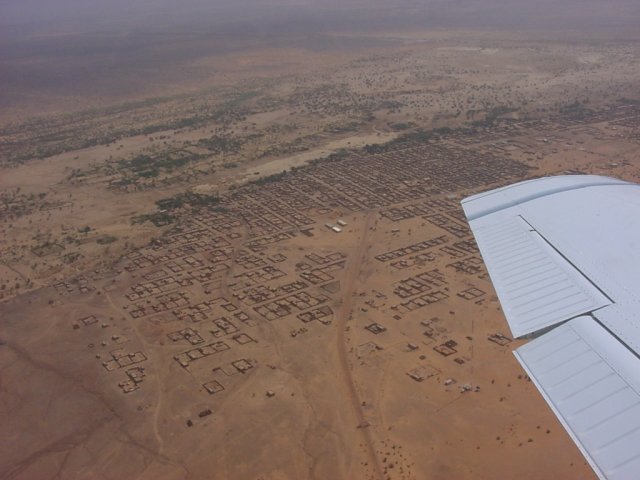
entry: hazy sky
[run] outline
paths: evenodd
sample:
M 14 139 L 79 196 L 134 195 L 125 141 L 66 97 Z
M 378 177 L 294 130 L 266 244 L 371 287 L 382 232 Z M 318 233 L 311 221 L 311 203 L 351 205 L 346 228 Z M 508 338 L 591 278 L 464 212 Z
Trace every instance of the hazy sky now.
M 402 17 L 408 21 L 426 19 L 436 22 L 487 25 L 494 23 L 521 25 L 530 21 L 554 23 L 584 21 L 589 18 L 591 24 L 611 22 L 614 17 L 620 22 L 640 24 L 640 0 L 0 0 L 0 25 L 23 25 L 28 24 L 51 25 L 87 22 L 85 28 L 118 24 L 167 27 L 191 22 L 220 24 L 229 21 L 255 20 L 265 15 L 266 20 L 288 15 L 301 16 L 328 23 L 333 14 L 347 10 L 353 13 L 352 23 L 380 17 L 382 13 L 395 21 Z M 339 20 L 340 15 L 334 15 L 334 20 Z
M 335 51 L 355 48 L 384 46 L 394 41 L 375 34 L 381 30 L 396 32 L 415 30 L 443 29 L 454 33 L 458 30 L 500 31 L 526 33 L 530 28 L 535 38 L 563 38 L 569 35 L 588 41 L 605 38 L 637 36 L 640 19 L 640 0 L 0 0 L 0 106 L 15 105 L 32 96 L 78 95 L 84 91 L 85 98 L 111 93 L 139 93 L 140 85 L 162 80 L 169 86 L 184 67 L 213 56 L 264 47 L 276 48 L 293 46 L 314 51 Z M 357 35 L 331 35 L 337 32 Z

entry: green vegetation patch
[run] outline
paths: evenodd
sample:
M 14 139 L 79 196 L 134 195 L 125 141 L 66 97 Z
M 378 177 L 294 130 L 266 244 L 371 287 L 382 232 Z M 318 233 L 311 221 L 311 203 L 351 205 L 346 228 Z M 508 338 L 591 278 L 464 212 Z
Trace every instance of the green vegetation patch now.
M 285 170 L 279 173 L 272 174 L 268 176 L 262 177 L 248 182 L 249 184 L 260 185 L 266 185 L 272 183 L 277 182 L 285 178 L 290 172 Z
M 176 220 L 175 216 L 167 212 L 157 212 L 149 214 L 145 214 L 134 217 L 132 221 L 133 224 L 142 224 L 146 222 L 152 222 L 156 227 L 160 227 L 168 225 L 172 223 Z
M 154 213 L 140 215 L 132 219 L 132 224 L 141 224 L 146 222 L 150 222 L 159 227 L 165 226 L 174 223 L 178 217 L 174 212 L 176 210 L 189 208 L 194 213 L 200 212 L 203 208 L 219 208 L 220 198 L 216 195 L 201 194 L 192 192 L 183 192 L 167 198 L 156 201 L 156 205 L 159 211 Z
M 163 173 L 170 173 L 191 163 L 202 159 L 205 156 L 184 150 L 173 152 L 163 152 L 162 154 L 154 155 L 141 154 L 136 156 L 131 159 L 125 159 L 117 161 L 117 167 L 118 171 L 137 177 L 148 178 L 156 177 Z
M 204 207 L 210 207 L 215 206 L 220 202 L 220 198 L 216 195 L 201 194 L 192 192 L 186 192 L 177 194 L 172 197 L 163 199 L 156 201 L 157 207 L 162 210 L 170 211 L 181 208 L 188 207 L 198 210 Z
M 338 123 L 327 125 L 324 129 L 324 131 L 329 133 L 338 134 L 351 133 L 358 132 L 363 123 L 355 121 L 344 123 Z
M 114 242 L 118 240 L 116 236 L 109 235 L 105 235 L 96 239 L 96 243 L 97 243 L 101 245 L 106 245 Z
M 234 137 L 214 135 L 205 139 L 200 139 L 198 142 L 198 146 L 205 148 L 215 154 L 232 154 L 238 152 L 245 142 L 241 139 Z

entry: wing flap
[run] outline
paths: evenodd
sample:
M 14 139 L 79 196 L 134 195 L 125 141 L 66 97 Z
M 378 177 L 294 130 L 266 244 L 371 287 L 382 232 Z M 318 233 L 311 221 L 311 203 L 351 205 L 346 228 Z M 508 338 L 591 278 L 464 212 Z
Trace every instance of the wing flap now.
M 600 477 L 611 479 L 626 479 L 637 478 L 640 466 L 640 360 L 592 317 L 580 317 L 570 321 L 546 334 L 517 349 L 514 353 L 545 399 Z
M 515 212 L 510 210 L 471 221 L 471 227 L 514 336 L 519 337 L 534 334 L 582 314 L 588 313 L 611 303 L 609 299 L 578 270 L 572 265 Z

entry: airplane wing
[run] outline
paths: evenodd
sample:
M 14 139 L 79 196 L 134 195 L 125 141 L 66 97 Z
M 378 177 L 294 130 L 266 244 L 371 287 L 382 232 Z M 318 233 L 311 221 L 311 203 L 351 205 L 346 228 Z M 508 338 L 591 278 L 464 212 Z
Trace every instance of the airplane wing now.
M 640 479 L 640 185 L 600 176 L 576 175 L 541 178 L 523 182 L 466 198 L 462 205 L 483 257 L 514 337 L 530 337 L 535 338 L 513 352 L 519 361 L 599 477 L 605 479 Z

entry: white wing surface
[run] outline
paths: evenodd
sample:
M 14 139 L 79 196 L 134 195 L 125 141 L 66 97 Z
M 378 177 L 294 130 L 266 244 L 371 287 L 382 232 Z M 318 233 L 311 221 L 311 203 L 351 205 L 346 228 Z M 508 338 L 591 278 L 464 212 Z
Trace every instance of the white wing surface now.
M 514 337 L 534 336 L 539 337 L 513 352 L 600 478 L 613 479 L 640 479 L 640 186 L 611 178 L 595 176 L 558 176 L 524 182 L 467 198 L 462 204 L 496 290 Z

